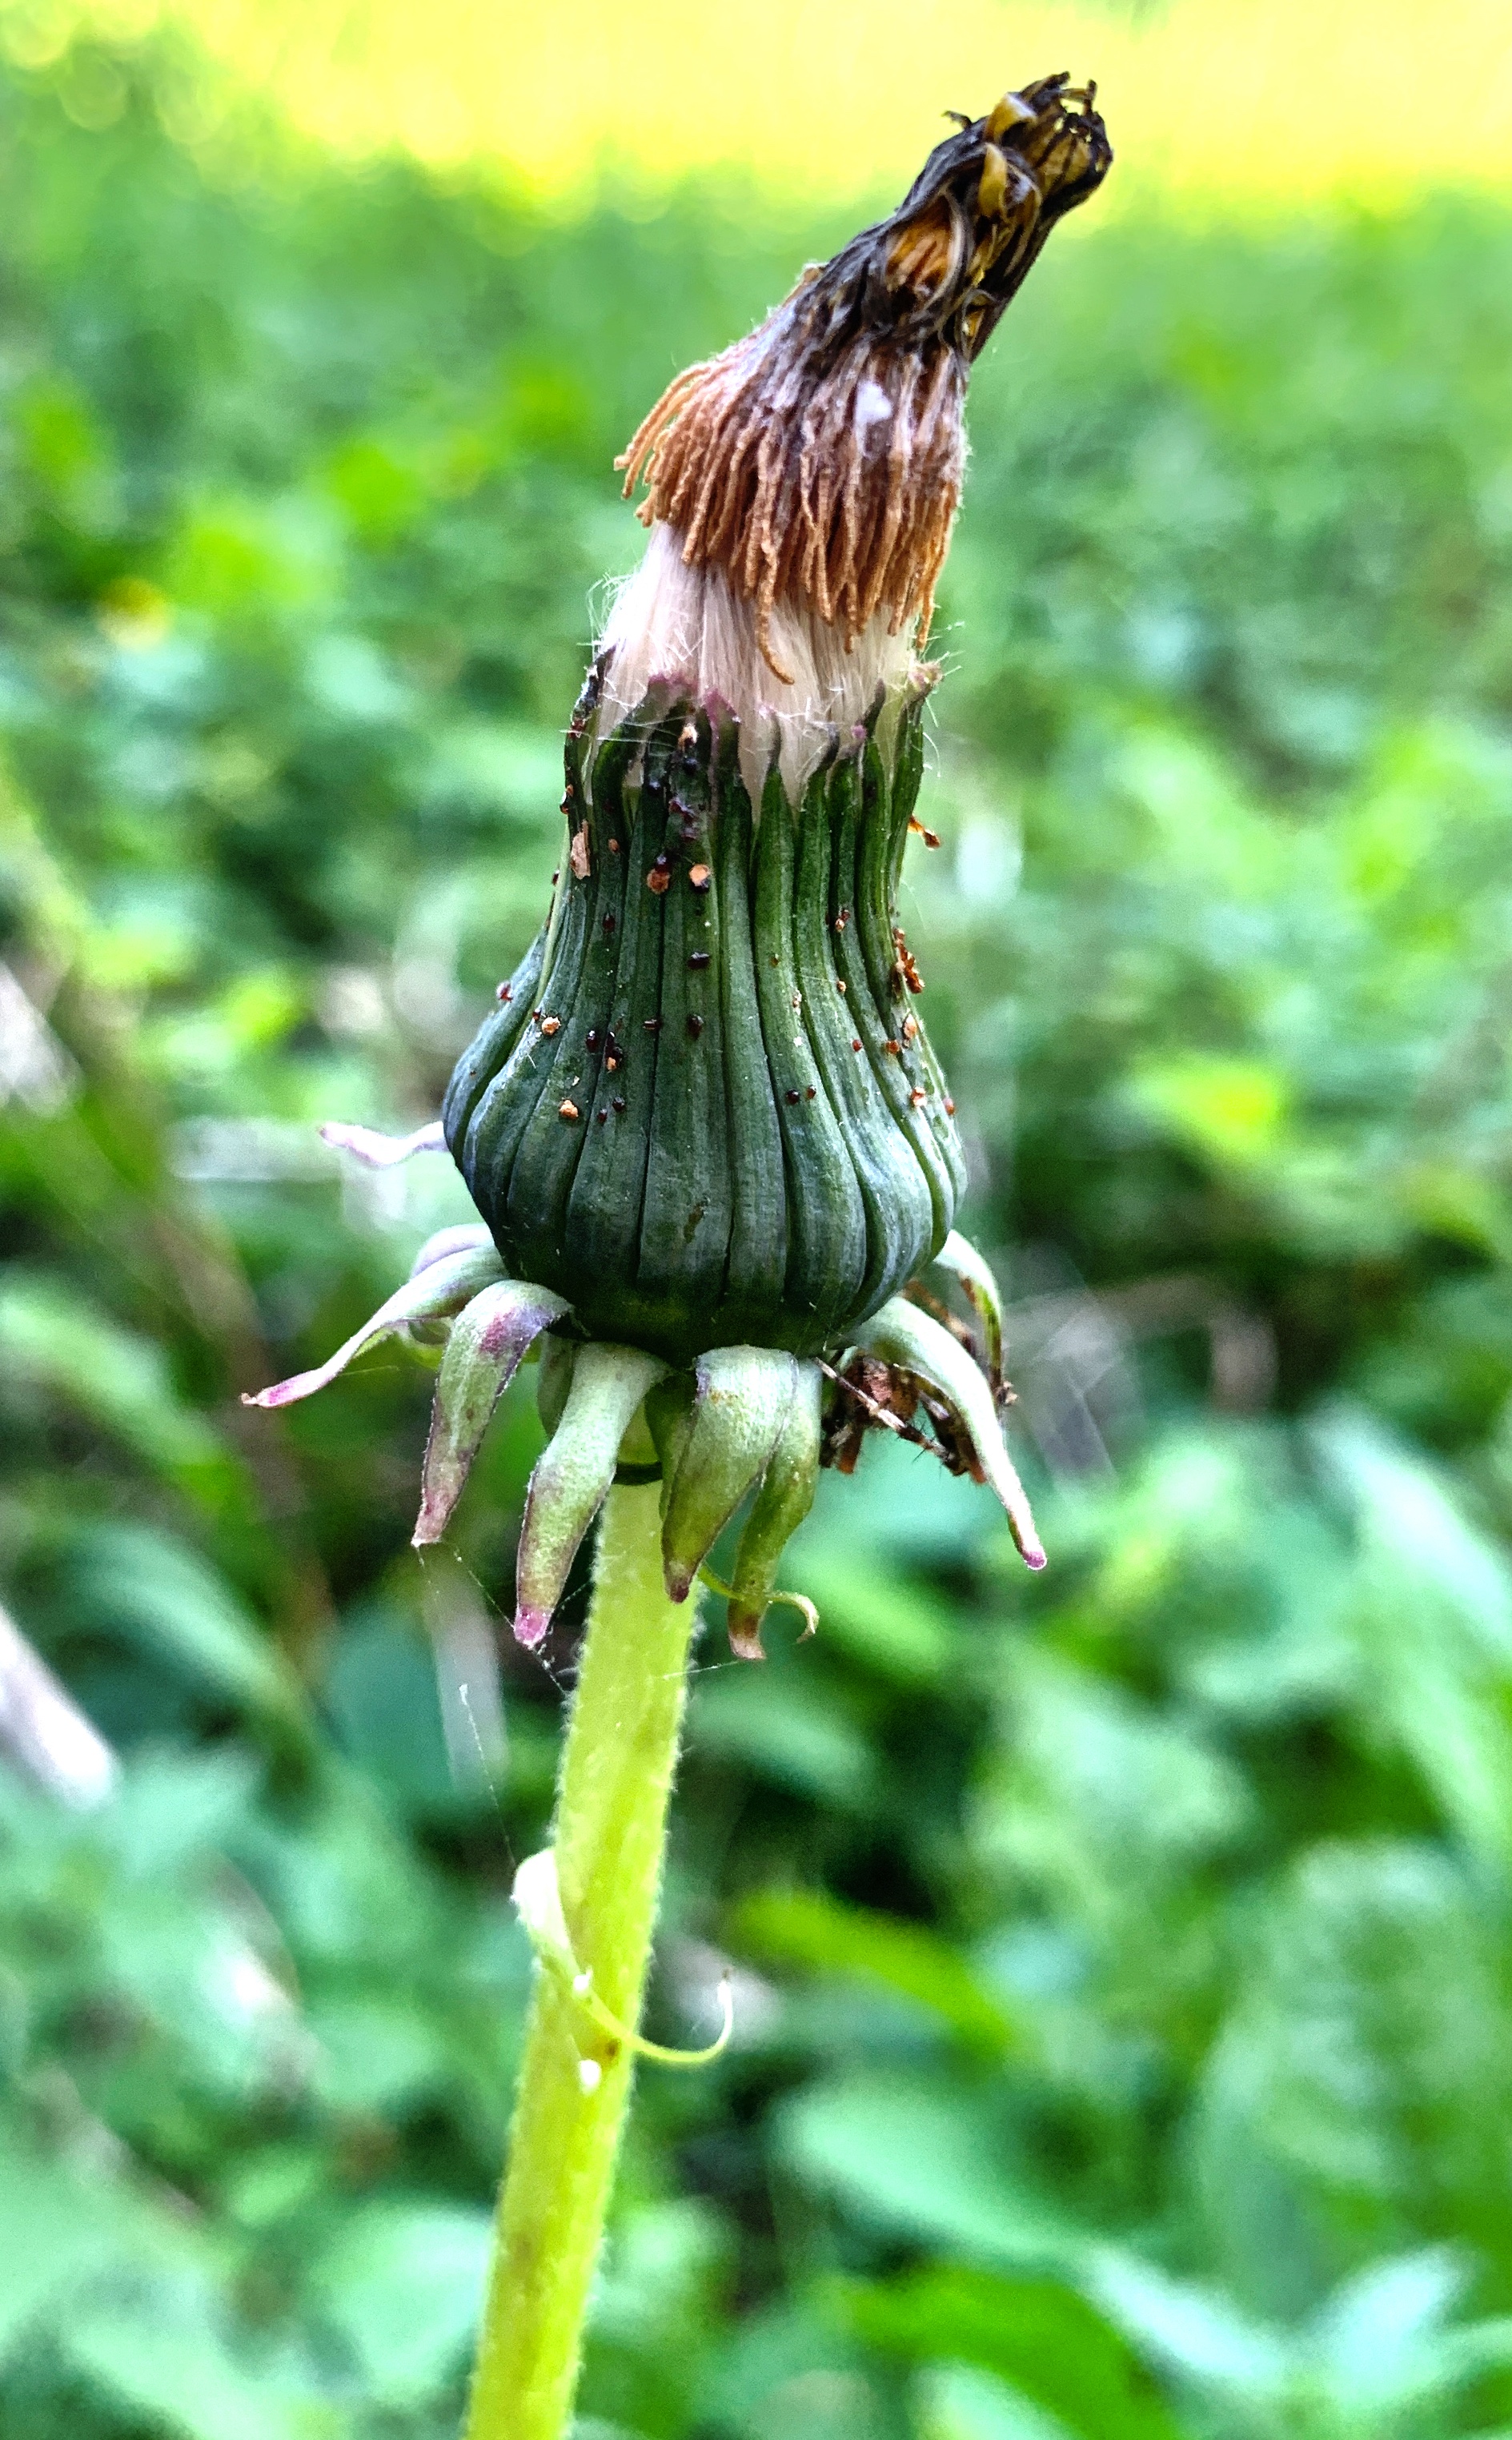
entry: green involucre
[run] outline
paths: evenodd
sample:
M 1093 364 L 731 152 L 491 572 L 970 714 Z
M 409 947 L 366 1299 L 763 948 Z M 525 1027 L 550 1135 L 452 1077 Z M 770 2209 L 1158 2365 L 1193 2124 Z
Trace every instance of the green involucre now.
M 897 880 L 922 765 L 922 695 L 909 695 L 883 745 L 875 721 L 836 740 L 794 808 L 774 770 L 756 819 L 740 770 L 735 725 L 661 693 L 586 754 L 584 707 L 567 745 L 568 840 L 549 925 L 458 1067 L 444 1106 L 447 1140 L 511 1275 L 566 1297 L 586 1336 L 643 1347 L 678 1366 L 715 1347 L 744 1344 L 815 1354 L 848 1337 L 944 1246 L 964 1176 L 948 1099 L 914 1007 L 918 983 L 895 926 Z

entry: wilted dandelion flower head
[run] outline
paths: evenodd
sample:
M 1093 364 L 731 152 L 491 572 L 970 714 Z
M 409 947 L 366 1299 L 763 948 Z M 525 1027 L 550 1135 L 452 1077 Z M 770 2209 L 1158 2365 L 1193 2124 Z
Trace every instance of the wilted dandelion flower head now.
M 440 1536 L 501 1388 L 530 1348 L 542 1348 L 541 1407 L 552 1437 L 532 1479 L 519 1552 L 517 1634 L 543 1636 L 577 1547 L 615 1475 L 660 1480 L 668 1589 L 685 1597 L 716 1535 L 751 1492 L 729 1613 L 732 1642 L 753 1658 L 782 1547 L 810 1503 L 820 1462 L 849 1465 L 873 1425 L 927 1440 L 952 1467 L 994 1483 L 1029 1563 L 1043 1557 L 1000 1435 L 1000 1333 L 991 1275 L 952 1225 L 964 1180 L 953 1104 L 917 1008 L 925 984 L 897 917 L 897 888 L 921 775 L 923 706 L 938 673 L 921 658 L 961 489 L 968 370 L 1059 218 L 1096 189 L 1112 158 L 1092 95 L 1057 75 L 1013 94 L 939 144 L 899 208 L 802 278 L 751 334 L 672 382 L 620 459 L 651 533 L 639 570 L 620 588 L 567 737 L 564 847 L 547 923 L 454 1072 L 441 1128 L 486 1225 L 432 1241 L 410 1282 L 356 1340 L 424 1320 L 448 1322 L 417 1542 Z M 330 1376 L 333 1364 L 262 1395 L 278 1404 Z

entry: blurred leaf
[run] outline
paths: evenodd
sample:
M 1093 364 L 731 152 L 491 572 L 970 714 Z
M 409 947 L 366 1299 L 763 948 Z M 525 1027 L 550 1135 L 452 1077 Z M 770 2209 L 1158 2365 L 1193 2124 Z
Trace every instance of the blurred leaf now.
M 970 2367 L 945 2364 L 923 2375 L 917 2386 L 919 2440 L 1067 2440 L 1069 2427 L 998 2379 Z
M 72 1624 L 117 1636 L 164 1660 L 210 1694 L 302 1735 L 308 1727 L 304 1697 L 292 1672 L 222 1579 L 186 1547 L 147 1527 L 113 1523 L 89 1526 L 74 1537 L 66 1558 L 63 1584 Z
M 1470 1526 L 1428 1468 L 1362 1420 L 1340 1415 L 1317 1426 L 1320 1449 L 1354 1506 L 1360 1558 L 1344 1616 L 1359 1648 L 1370 1709 L 1381 1731 L 1406 1749 L 1444 1815 L 1471 1849 L 1504 1871 L 1512 1864 L 1512 1575 L 1503 1555 Z
M 373 2395 L 399 2405 L 419 2401 L 453 2377 L 464 2363 L 479 2307 L 489 2255 L 491 2222 L 488 2212 L 419 2201 L 368 2204 L 351 2216 L 337 2240 L 320 2258 L 313 2272 L 315 2305 L 351 2348 Z
M 841 2291 L 844 2307 L 870 2342 L 917 2362 L 953 2359 L 993 2373 L 1058 2418 L 1064 2428 L 1089 2440 L 1178 2440 L 1178 2427 L 1124 2341 L 1086 2301 L 1068 2288 L 954 2267 L 931 2266 L 873 2285 L 854 2284 Z
M 690 1708 L 689 1748 L 693 1757 L 721 1765 L 741 1764 L 775 1785 L 847 1810 L 862 1810 L 871 1803 L 874 1786 L 874 1762 L 864 1739 L 833 1706 L 817 1706 L 808 1700 L 798 1678 L 805 1656 L 800 1651 L 784 1675 L 782 1662 L 758 1674 L 737 1665 L 696 1678 Z
M 726 2233 L 707 2202 L 691 2198 L 635 2204 L 617 2213 L 595 2291 L 581 2395 L 582 2409 L 599 2413 L 617 2430 L 654 2435 L 686 2429 L 705 2380 L 720 2321 L 728 2251 Z
M 193 1481 L 228 1470 L 230 1462 L 206 1420 L 178 1398 L 160 1348 L 121 1328 L 62 1283 L 14 1273 L 0 1287 L 0 1358 L 10 1376 L 51 1390 L 115 1433 L 151 1463 Z
M 325 1702 L 344 1749 L 378 1782 L 419 1807 L 452 1809 L 456 1794 L 440 1710 L 434 1659 L 419 1623 L 399 1610 L 374 1606 L 348 1618 L 324 1686 Z
M 1262 2406 L 1280 2394 L 1287 2375 L 1286 2350 L 1275 2333 L 1249 2319 L 1222 2295 L 1169 2277 L 1132 2257 L 1106 2252 L 1097 2261 L 1090 2287 L 1105 2314 L 1157 2365 L 1201 2389 Z
M 786 1564 L 787 1573 L 819 1606 L 823 1636 L 862 1665 L 904 1687 L 939 1683 L 948 1669 L 955 1650 L 957 1623 L 947 1606 L 917 1580 L 903 1579 L 858 1557 L 850 1535 L 831 1546 L 819 1537 L 799 1538 Z
M 1502 2256 L 1506 2239 L 1501 2198 L 1512 2167 L 1512 2060 L 1502 1944 L 1471 1882 L 1449 1858 L 1428 1846 L 1384 1841 L 1323 1846 L 1304 1857 L 1276 1893 L 1249 1953 L 1234 2009 L 1204 2069 L 1196 2156 L 1205 2201 L 1223 2257 L 1249 2282 L 1273 2277 L 1263 2257 L 1276 2234 L 1254 2210 L 1257 2178 L 1276 2177 L 1303 2209 L 1323 2276 L 1401 2244 L 1414 2229 L 1428 2235 L 1462 2234 Z M 1445 2276 L 1431 2255 L 1415 2275 Z
M 703 2415 L 715 2431 L 738 2435 L 740 2440 L 763 2440 L 774 2431 L 792 2430 L 823 2440 L 901 2440 L 901 2419 L 894 2397 L 865 2371 L 854 2341 L 809 2301 L 771 2307 L 746 2317 L 704 2398 Z
M 1466 2286 L 1464 2267 L 1441 2250 L 1413 2253 L 1369 2266 L 1330 2296 L 1314 2323 L 1313 2344 L 1335 2395 L 1353 2411 L 1378 2411 L 1430 2396 L 1443 2382 L 1442 2351 L 1436 2347 L 1445 2321 Z
M 1263 1161 L 1275 1146 L 1286 1120 L 1287 1096 L 1284 1080 L 1271 1068 L 1246 1061 L 1185 1058 L 1146 1069 L 1136 1081 L 1140 1103 L 1198 1150 L 1217 1161 L 1244 1167 Z
M 874 1981 L 922 2004 L 970 2045 L 991 2054 L 1015 2046 L 1015 2027 L 1002 2006 L 979 1982 L 964 1958 L 932 1932 L 900 1920 L 842 1905 L 820 1892 L 767 1891 L 743 1898 L 729 1927 L 736 1947 L 767 1961 Z
M 0 2226 L 11 2231 L 6 2278 L 0 2288 L 0 2360 L 27 2342 L 29 2327 L 49 2305 L 65 2305 L 83 2288 L 92 2271 L 112 2253 L 115 2232 L 82 2203 L 78 2182 L 63 2166 L 36 2155 L 13 2125 L 7 2125 L 4 2149 L 0 2151 Z
M 117 2406 L 133 2411 L 159 2431 L 187 2435 L 187 2440 L 338 2440 L 347 2420 L 335 2405 L 261 2377 L 230 2353 L 194 2287 L 146 2286 L 113 2302 L 92 2300 L 68 2321 L 66 2354 Z
M 1065 2271 L 1084 2259 L 1088 2241 L 1013 2160 L 992 2112 L 954 2087 L 858 2077 L 849 2083 L 817 2087 L 785 2105 L 778 2125 L 779 2155 L 791 2171 L 878 2227 L 952 2251 L 969 2261 L 1030 2270 Z

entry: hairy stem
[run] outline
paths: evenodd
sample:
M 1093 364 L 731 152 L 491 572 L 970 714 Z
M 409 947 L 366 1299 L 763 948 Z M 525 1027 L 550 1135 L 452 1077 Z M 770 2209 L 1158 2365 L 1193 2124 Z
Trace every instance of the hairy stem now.
M 666 1821 L 678 1745 L 696 1601 L 672 1604 L 662 1583 L 657 1489 L 613 1489 L 601 1526 L 587 1633 L 565 1751 L 554 1830 L 558 1880 L 573 1951 L 610 2013 L 624 2027 L 639 2022 L 660 1886 Z M 465 2440 L 563 2440 L 571 2413 L 588 2292 L 600 2247 L 635 2061 L 625 2046 L 597 2029 L 560 1975 L 538 1968 L 498 2222 Z

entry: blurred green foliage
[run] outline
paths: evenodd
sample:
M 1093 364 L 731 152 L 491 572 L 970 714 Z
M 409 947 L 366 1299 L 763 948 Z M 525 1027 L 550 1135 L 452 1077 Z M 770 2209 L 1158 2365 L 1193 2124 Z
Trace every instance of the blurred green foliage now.
M 1512 1122 L 1507 1048 L 1512 895 L 1512 223 L 1450 206 L 1244 230 L 1124 220 L 1056 242 L 974 384 L 975 468 L 936 640 L 948 661 L 911 923 L 977 1167 L 972 1228 L 1011 1280 L 1019 1440 L 1053 1563 L 1031 1585 L 985 1497 L 890 1448 L 825 1493 L 790 1562 L 824 1628 L 753 1672 L 702 1644 L 653 2017 L 672 2040 L 701 2028 L 723 1958 L 737 1962 L 737 2045 L 696 2079 L 644 2074 L 585 2385 L 581 2440 L 1489 2440 L 1512 2428 Z M 608 459 L 673 367 L 731 337 L 838 228 L 773 223 L 728 188 L 559 225 L 508 194 L 389 165 L 339 175 L 251 125 L 187 150 L 193 60 L 169 47 L 7 70 L 0 90 L 0 1594 L 122 1760 L 108 1802 L 75 1805 L 0 1773 L 0 2416 L 8 2440 L 431 2440 L 455 2425 L 528 1975 L 508 1882 L 545 1829 L 571 1617 L 540 1665 L 496 1644 L 522 1487 L 539 1439 L 525 1388 L 502 1410 L 449 1554 L 422 1573 L 407 1546 L 428 1391 L 423 1355 L 388 1350 L 285 1422 L 243 1416 L 234 1393 L 325 1354 L 463 1202 L 443 1162 L 343 1181 L 313 1134 L 322 1116 L 413 1125 L 538 918 L 553 852 L 558 746 L 601 575 L 636 553 Z

